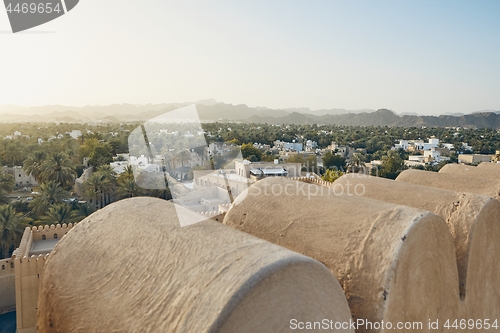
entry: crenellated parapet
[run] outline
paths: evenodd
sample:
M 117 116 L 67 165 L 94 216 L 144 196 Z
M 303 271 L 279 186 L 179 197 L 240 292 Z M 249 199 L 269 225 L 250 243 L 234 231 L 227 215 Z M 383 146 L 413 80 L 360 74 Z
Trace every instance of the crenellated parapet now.
M 31 332 L 36 325 L 38 306 L 38 290 L 39 282 L 42 276 L 49 254 L 35 256 L 35 255 L 19 258 L 15 258 L 14 262 L 15 270 L 15 287 L 16 291 L 15 295 L 16 301 L 16 319 L 18 332 Z
M 329 182 L 321 179 L 309 177 L 294 177 L 296 178 L 291 178 L 289 179 L 294 180 L 308 183 L 315 184 L 323 186 L 331 186 L 334 184 L 331 182 Z
M 17 257 L 21 258 L 28 254 L 32 241 L 32 234 L 31 229 L 30 227 L 26 227 L 23 234 L 19 247 L 14 250 L 12 257 L 13 259 Z
M 28 256 L 34 241 L 39 241 L 53 239 L 60 239 L 70 230 L 74 227 L 73 223 L 65 224 L 39 225 L 41 226 L 26 227 L 21 241 L 19 246 L 13 253 L 13 258 L 22 258 Z
M 73 228 L 73 223 L 65 224 L 58 224 L 54 225 L 54 224 L 42 226 L 35 226 L 31 228 L 33 236 L 33 240 L 43 240 L 44 235 L 46 239 L 52 238 L 56 238 L 61 239 L 69 230 Z M 57 237 L 53 236 L 57 234 Z
M 209 218 L 213 217 L 220 214 L 219 213 L 218 211 L 208 211 L 206 212 L 201 212 L 197 213 L 205 217 Z
M 29 257 L 27 256 L 22 258 L 18 258 L 14 259 L 14 266 L 16 271 L 16 275 L 22 276 L 26 276 L 42 274 L 45 263 L 48 258 L 49 254 L 43 255 L 41 254 L 37 256 L 33 255 Z
M 230 204 L 219 204 L 218 209 L 218 213 L 221 214 L 226 213 L 232 205 Z

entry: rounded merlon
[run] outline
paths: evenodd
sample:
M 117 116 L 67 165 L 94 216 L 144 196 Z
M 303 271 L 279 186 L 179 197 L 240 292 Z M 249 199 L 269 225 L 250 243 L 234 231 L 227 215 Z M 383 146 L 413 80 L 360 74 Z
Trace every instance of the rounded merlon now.
M 497 258 L 500 253 L 500 225 L 497 221 L 500 214 L 500 202 L 490 197 L 469 193 L 456 192 L 377 177 L 354 174 L 349 174 L 341 177 L 334 183 L 344 186 L 351 186 L 362 185 L 364 189 L 364 196 L 386 202 L 408 206 L 433 212 L 443 217 L 447 223 L 454 240 L 459 277 L 459 287 L 465 310 L 468 314 L 463 316 L 469 318 L 490 317 L 495 318 L 500 316 L 500 291 L 496 288 L 492 288 L 490 283 L 499 284 L 500 267 L 497 263 Z
M 487 178 L 491 179 L 500 180 L 500 166 L 495 167 L 495 169 L 491 168 L 481 168 L 460 164 L 453 164 L 449 163 L 442 167 L 439 171 L 441 173 L 454 174 L 472 178 Z
M 458 287 L 458 277 L 453 240 L 444 219 L 431 212 L 369 199 L 361 196 L 335 195 L 332 188 L 283 179 L 269 178 L 260 181 L 250 187 L 243 200 L 236 199 L 234 206 L 228 212 L 223 223 L 316 259 L 324 264 L 336 275 L 346 294 L 354 320 L 359 319 L 374 321 L 404 321 L 408 319 L 426 321 L 431 318 L 445 319 L 461 311 Z
M 496 199 L 500 199 L 500 180 L 489 179 L 485 178 L 473 178 L 463 177 L 462 175 L 433 172 L 413 169 L 409 169 L 402 172 L 395 180 L 421 185 L 459 192 L 466 192 L 484 195 L 492 197 Z
M 210 220 L 182 228 L 176 218 L 176 210 L 171 202 L 150 198 L 135 198 L 120 201 L 94 213 L 76 226 L 58 243 L 48 259 L 40 286 L 38 328 L 39 332 L 206 332 L 286 332 L 291 318 L 304 321 L 327 318 L 348 322 L 351 317 L 346 299 L 336 279 L 324 265 L 312 259 Z M 195 214 L 186 210 L 185 214 Z

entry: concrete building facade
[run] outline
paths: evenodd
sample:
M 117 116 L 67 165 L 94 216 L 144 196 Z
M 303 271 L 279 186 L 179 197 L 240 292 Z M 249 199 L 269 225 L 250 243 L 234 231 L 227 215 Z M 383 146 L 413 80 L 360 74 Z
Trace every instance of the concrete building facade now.
M 17 188 L 29 187 L 36 186 L 39 184 L 31 174 L 27 175 L 22 166 L 15 166 L 13 167 L 3 167 L 5 173 L 13 176 L 15 180 L 15 184 Z

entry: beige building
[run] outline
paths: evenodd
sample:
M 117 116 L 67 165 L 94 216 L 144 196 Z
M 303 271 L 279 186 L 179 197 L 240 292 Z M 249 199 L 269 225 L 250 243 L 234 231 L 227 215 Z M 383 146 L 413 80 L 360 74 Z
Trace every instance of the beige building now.
M 69 224 L 34 227 L 25 229 L 20 245 L 14 252 L 11 258 L 0 260 L 0 314 L 16 311 L 16 324 L 18 333 L 37 333 L 36 329 L 38 302 L 38 291 L 39 281 L 44 268 L 47 257 L 57 243 L 73 226 L 73 224 Z
M 498 149 L 495 153 L 495 155 L 493 157 L 492 161 L 495 163 L 500 163 L 500 152 Z
M 473 164 L 477 164 L 483 162 L 489 162 L 493 159 L 493 155 L 470 154 L 459 154 L 458 158 L 458 162 L 460 163 Z

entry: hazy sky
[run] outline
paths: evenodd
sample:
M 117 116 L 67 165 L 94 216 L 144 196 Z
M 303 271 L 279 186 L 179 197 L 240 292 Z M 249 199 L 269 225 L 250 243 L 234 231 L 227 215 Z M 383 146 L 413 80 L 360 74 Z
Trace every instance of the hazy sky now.
M 37 105 L 58 104 L 79 106 L 88 104 L 185 102 L 211 98 L 228 103 L 277 108 L 294 107 L 359 109 L 364 108 L 388 108 L 398 112 L 414 112 L 425 114 L 500 109 L 500 1 L 281 1 L 255 1 L 80 0 L 78 6 L 62 17 L 24 33 L 11 34 L 6 11 L 0 8 L 0 104 Z

